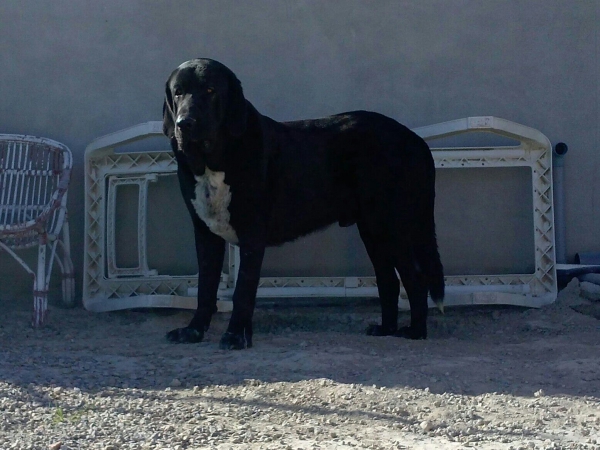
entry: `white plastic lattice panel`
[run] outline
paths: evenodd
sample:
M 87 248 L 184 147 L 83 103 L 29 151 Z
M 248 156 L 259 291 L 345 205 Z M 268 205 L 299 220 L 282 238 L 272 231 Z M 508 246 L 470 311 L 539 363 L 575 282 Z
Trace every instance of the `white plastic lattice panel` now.
M 557 290 L 553 213 L 551 144 L 547 137 L 537 130 L 499 118 L 487 116 L 466 118 L 416 129 L 415 131 L 431 144 L 432 140 L 472 132 L 490 132 L 517 141 L 518 145 L 507 147 L 487 147 L 483 149 L 461 148 L 432 148 L 436 167 L 443 168 L 527 167 L 531 168 L 531 176 L 533 211 L 534 258 L 535 264 L 533 273 L 526 274 L 465 276 L 446 277 L 449 304 L 455 303 L 462 304 L 469 303 L 469 296 L 474 304 L 510 304 L 538 307 L 556 300 Z M 462 290 L 467 291 L 469 295 L 456 295 Z
M 196 308 L 197 275 L 181 276 L 162 275 L 148 266 L 146 251 L 146 222 L 147 186 L 161 176 L 172 175 L 176 172 L 176 163 L 171 152 L 114 152 L 117 148 L 134 141 L 162 134 L 162 122 L 149 122 L 97 139 L 86 148 L 86 224 L 84 268 L 84 305 L 88 310 L 103 311 L 136 307 L 167 307 Z M 554 301 L 557 293 L 552 196 L 551 146 L 548 138 L 538 131 L 500 118 L 485 116 L 466 118 L 415 129 L 432 147 L 436 167 L 470 169 L 496 167 L 527 167 L 531 169 L 533 233 L 535 266 L 533 273 L 469 275 L 448 276 L 445 303 L 449 305 L 482 304 L 509 304 L 537 307 Z M 375 277 L 262 277 L 257 291 L 260 297 L 377 297 Z M 118 187 L 127 184 L 139 185 L 138 212 L 138 266 L 126 268 L 118 267 L 115 256 L 115 205 L 118 200 Z M 493 133 L 517 141 L 517 145 L 500 147 L 436 148 L 431 145 L 433 140 L 473 132 Z M 230 246 L 228 272 L 223 274 L 218 297 L 225 300 L 230 298 L 234 290 L 239 257 L 236 250 Z M 409 303 L 400 298 L 400 306 L 407 308 Z

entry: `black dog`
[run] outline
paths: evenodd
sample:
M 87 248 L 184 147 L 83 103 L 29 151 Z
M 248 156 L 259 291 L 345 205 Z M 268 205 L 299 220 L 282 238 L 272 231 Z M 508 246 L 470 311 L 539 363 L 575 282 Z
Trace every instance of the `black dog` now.
M 164 134 L 169 138 L 178 163 L 178 176 L 183 197 L 193 220 L 199 269 L 197 310 L 189 326 L 168 332 L 167 339 L 176 342 L 199 342 L 208 328 L 216 306 L 217 292 L 223 263 L 226 241 L 239 245 L 241 258 L 238 278 L 233 297 L 233 310 L 227 331 L 220 340 L 220 348 L 240 349 L 252 346 L 252 320 L 265 246 L 281 245 L 337 222 L 342 226 L 357 225 L 375 270 L 382 313 L 382 325 L 372 325 L 366 332 L 371 335 L 393 335 L 414 339 L 426 339 L 427 292 L 440 307 L 444 294 L 443 270 L 437 247 L 434 219 L 435 167 L 429 147 L 419 136 L 392 119 L 376 113 L 363 111 L 350 112 L 319 119 L 280 123 L 260 114 L 244 97 L 241 84 L 232 71 L 220 63 L 209 59 L 195 59 L 184 63 L 171 74 L 166 84 L 166 97 L 163 108 Z M 411 307 L 411 325 L 397 329 L 399 287 L 398 273 L 405 287 Z

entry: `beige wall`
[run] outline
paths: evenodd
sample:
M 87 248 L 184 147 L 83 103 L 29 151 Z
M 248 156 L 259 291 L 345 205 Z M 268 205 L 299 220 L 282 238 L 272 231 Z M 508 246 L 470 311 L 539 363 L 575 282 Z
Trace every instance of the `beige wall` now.
M 75 169 L 69 200 L 72 228 L 72 248 L 80 292 L 83 252 L 83 150 L 96 137 L 142 122 L 160 119 L 164 81 L 171 70 L 184 60 L 203 55 L 222 61 L 237 73 L 248 97 L 261 112 L 280 120 L 313 117 L 359 108 L 380 111 L 411 127 L 415 127 L 472 115 L 494 115 L 538 128 L 554 143 L 564 141 L 571 147 L 566 159 L 567 250 L 569 258 L 579 251 L 600 251 L 598 232 L 600 221 L 599 141 L 600 53 L 600 2 L 535 0 L 495 2 L 474 0 L 406 1 L 271 1 L 267 0 L 159 1 L 3 0 L 0 4 L 0 132 L 42 135 L 63 142 L 75 152 Z M 440 175 L 438 217 L 443 261 L 450 271 L 477 270 L 480 265 L 507 271 L 514 267 L 530 267 L 530 223 L 527 214 L 529 188 L 522 175 L 498 172 L 486 177 Z M 307 241 L 271 251 L 265 269 L 271 273 L 306 270 L 355 272 L 369 269 L 354 230 L 332 231 Z M 5 255 L 0 255 L 0 301 L 29 298 L 29 278 Z M 169 247 L 169 231 L 154 223 L 159 246 Z M 480 193 L 473 208 L 462 215 L 463 201 L 474 191 Z M 189 250 L 177 248 L 171 251 L 189 259 Z M 303 248 L 301 256 L 289 257 L 299 246 Z M 333 247 L 333 257 L 321 248 Z

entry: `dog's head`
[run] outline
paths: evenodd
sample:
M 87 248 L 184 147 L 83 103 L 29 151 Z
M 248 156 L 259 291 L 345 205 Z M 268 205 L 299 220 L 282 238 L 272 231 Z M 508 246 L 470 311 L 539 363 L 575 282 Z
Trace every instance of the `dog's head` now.
M 176 141 L 178 151 L 183 152 L 193 173 L 200 176 L 204 173 L 207 162 L 212 162 L 216 165 L 220 165 L 221 155 L 224 143 L 227 138 L 239 136 L 245 131 L 246 125 L 247 108 L 241 84 L 232 71 L 219 62 L 208 59 L 193 59 L 182 64 L 172 72 L 166 83 L 166 93 L 163 108 L 163 133 L 170 139 Z

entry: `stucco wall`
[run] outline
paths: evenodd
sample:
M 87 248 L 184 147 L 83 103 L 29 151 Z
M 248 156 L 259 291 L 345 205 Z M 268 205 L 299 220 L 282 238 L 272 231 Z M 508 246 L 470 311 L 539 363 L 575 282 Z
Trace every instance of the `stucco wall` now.
M 278 1 L 101 1 L 67 0 L 48 2 L 33 0 L 0 1 L 0 132 L 42 135 L 63 142 L 75 152 L 75 170 L 69 200 L 72 228 L 72 249 L 80 292 L 83 251 L 83 150 L 96 137 L 142 122 L 160 119 L 165 78 L 183 60 L 203 56 L 218 59 L 233 69 L 242 81 L 246 95 L 261 112 L 279 120 L 314 117 L 352 109 L 371 109 L 390 115 L 411 128 L 472 115 L 494 115 L 537 128 L 554 142 L 565 141 L 571 148 L 566 160 L 567 251 L 570 259 L 578 251 L 599 251 L 600 199 L 598 168 L 600 73 L 600 3 L 593 1 L 559 1 L 535 0 L 502 2 L 460 1 Z M 485 229 L 460 218 L 451 219 L 461 209 L 460 195 L 452 193 L 457 187 L 464 197 L 472 180 L 441 175 L 439 189 L 442 255 L 446 266 L 458 270 L 464 263 L 463 247 L 469 244 L 471 255 L 495 259 L 485 248 Z M 350 262 L 355 253 L 364 258 L 364 251 L 352 241 L 355 231 L 345 230 L 335 237 L 332 230 L 301 245 L 307 251 L 297 262 L 310 266 L 312 261 L 347 270 L 360 270 L 366 262 Z M 30 297 L 28 276 L 5 255 L 0 255 L 0 300 Z M 529 187 L 507 175 L 492 176 L 492 185 L 483 188 L 482 205 L 488 205 L 494 190 L 505 190 L 517 206 Z M 274 272 L 289 259 L 293 247 L 274 250 L 267 266 Z M 317 248 L 337 240 L 342 252 L 335 258 L 320 256 Z M 517 220 L 524 212 L 520 209 L 506 220 L 518 235 L 526 227 Z M 520 254 L 518 246 L 509 250 L 514 261 L 529 260 L 529 250 Z M 465 238 L 449 239 L 454 235 L 473 236 L 472 242 L 482 246 L 482 252 Z M 508 209 L 503 200 L 493 211 Z M 163 246 L 169 246 L 167 229 Z

